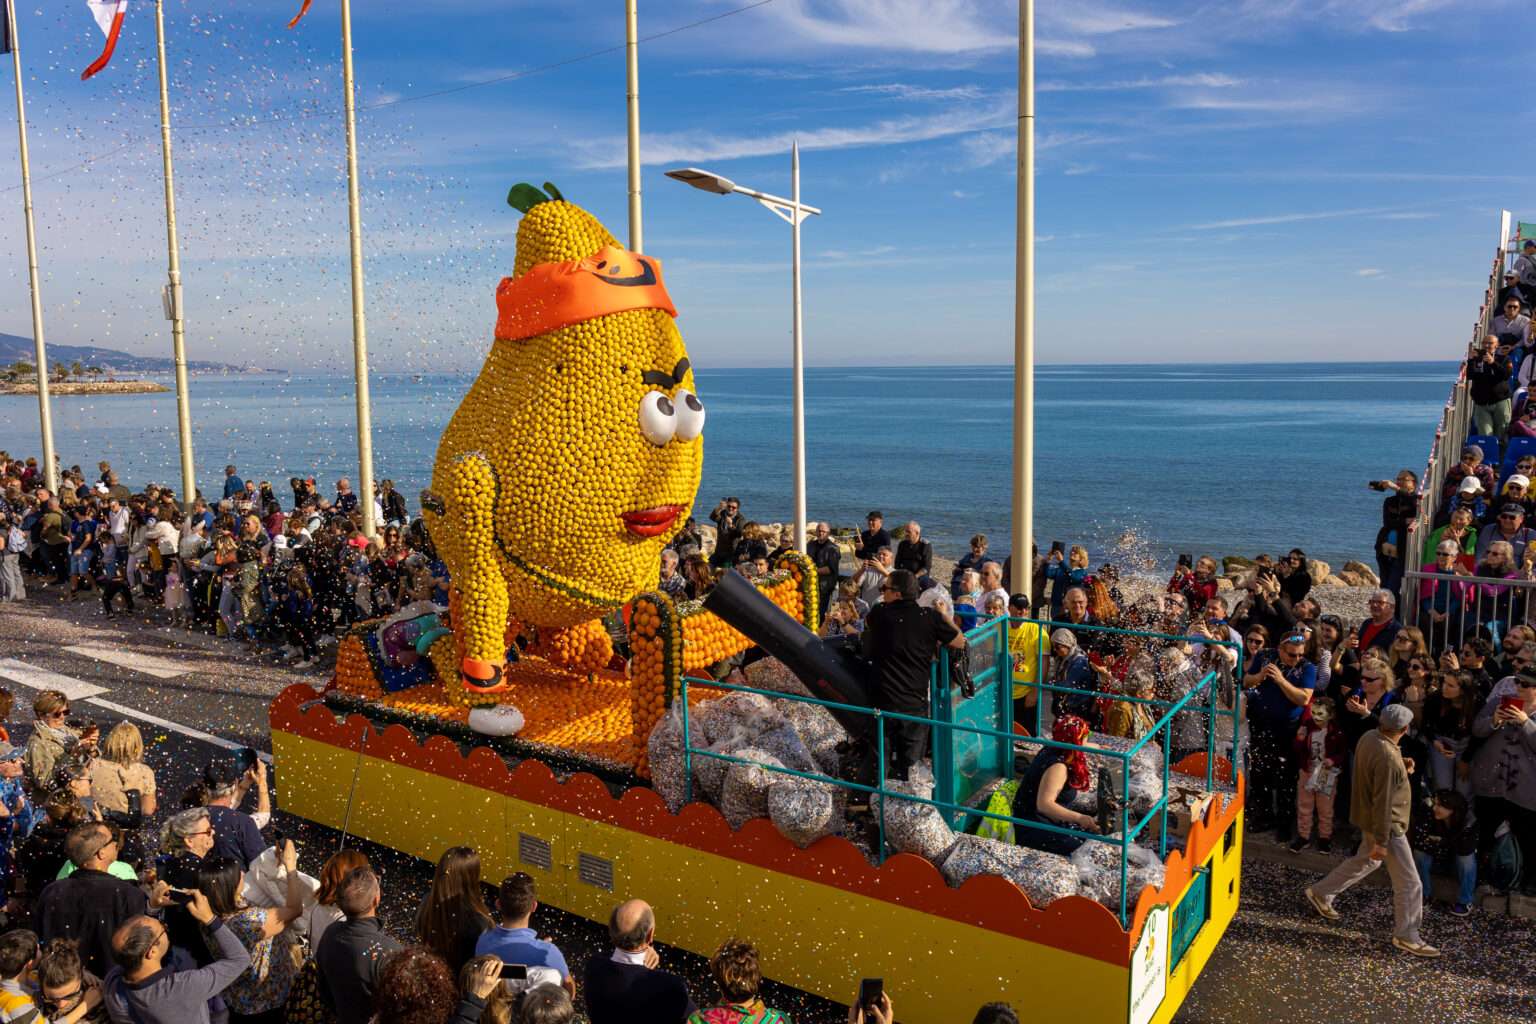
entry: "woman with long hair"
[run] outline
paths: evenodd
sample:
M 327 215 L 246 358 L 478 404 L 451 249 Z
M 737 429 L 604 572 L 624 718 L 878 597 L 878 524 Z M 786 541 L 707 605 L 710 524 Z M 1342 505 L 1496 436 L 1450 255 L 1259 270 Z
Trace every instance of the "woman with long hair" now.
M 198 868 L 198 889 L 205 895 L 216 918 L 224 923 L 249 951 L 252 965 L 220 994 L 229 1009 L 229 1024 L 281 1024 L 286 1020 L 285 1005 L 297 971 L 297 960 L 292 951 L 297 938 L 289 925 L 301 915 L 304 887 L 297 869 L 297 855 L 292 841 L 284 841 L 279 852 L 280 864 L 287 874 L 286 903 L 281 907 L 268 909 L 246 905 L 241 895 L 245 874 L 238 861 L 227 857 L 205 857 Z
M 1075 809 L 1076 797 L 1093 786 L 1093 773 L 1083 751 L 1052 747 L 1039 750 L 1022 779 L 1013 804 L 1013 815 L 1021 819 L 1080 829 L 1087 832 L 1098 832 L 1096 819 Z M 1020 845 L 1068 855 L 1086 840 L 1023 825 L 1015 825 L 1015 840 Z M 1052 727 L 1052 739 L 1060 743 L 1084 745 L 1089 731 L 1089 724 L 1077 715 L 1068 714 L 1057 718 Z
M 1469 745 L 1472 726 L 1480 706 L 1479 694 L 1471 673 L 1463 671 L 1440 673 L 1438 689 L 1429 695 L 1424 706 L 1422 725 L 1422 737 L 1428 747 L 1428 769 L 1435 791 L 1453 789 L 1468 797 L 1471 793 L 1470 771 L 1461 765 L 1460 758 Z
M 1430 652 L 1422 631 L 1413 626 L 1404 626 L 1392 641 L 1388 653 L 1388 664 L 1394 676 L 1400 680 L 1405 676 L 1407 663 L 1409 659 L 1415 656 L 1428 656 Z
M 479 854 L 472 847 L 454 846 L 445 851 L 437 864 L 431 889 L 417 914 L 416 933 L 422 944 L 442 958 L 455 975 L 473 957 L 476 943 L 481 934 L 494 925 L 481 890 L 481 864 Z

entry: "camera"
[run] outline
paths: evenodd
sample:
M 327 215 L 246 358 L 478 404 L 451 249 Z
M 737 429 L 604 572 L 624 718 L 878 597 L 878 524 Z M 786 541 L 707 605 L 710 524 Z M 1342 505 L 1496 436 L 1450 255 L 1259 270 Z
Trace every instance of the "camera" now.
M 1375 480 L 1367 482 L 1370 489 L 1378 491 L 1385 491 L 1387 488 L 1385 481 Z

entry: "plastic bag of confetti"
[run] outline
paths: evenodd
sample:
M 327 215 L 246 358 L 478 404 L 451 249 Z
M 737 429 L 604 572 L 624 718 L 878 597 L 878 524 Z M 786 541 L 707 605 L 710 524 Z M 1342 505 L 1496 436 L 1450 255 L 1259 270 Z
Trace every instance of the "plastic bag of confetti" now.
M 930 804 L 893 797 L 885 800 L 877 794 L 871 796 L 871 809 L 878 819 L 884 804 L 884 825 L 887 844 L 899 852 L 918 854 L 937 864 L 954 843 L 955 834 L 940 810 Z M 933 786 L 932 770 L 925 763 L 911 767 L 908 780 L 887 780 L 885 788 L 894 794 L 905 793 L 932 800 Z
M 1056 899 L 1079 892 L 1079 871 L 1068 858 L 1057 854 L 1009 844 L 975 835 L 960 835 L 939 867 L 948 884 L 957 887 L 970 877 L 986 874 L 998 875 L 1010 879 L 1026 894 L 1035 907 L 1045 906 Z
M 753 746 L 773 754 L 784 766 L 803 772 L 818 772 L 818 765 L 798 733 L 789 722 L 781 719 L 768 730 L 754 735 L 751 741 Z
M 647 750 L 652 786 L 674 813 L 684 805 L 686 792 L 680 705 L 674 704 L 655 724 L 648 739 Z
M 773 658 L 764 658 L 753 663 L 744 669 L 749 685 L 755 688 L 805 696 L 812 695 L 805 685 L 780 660 Z
M 770 787 L 782 776 L 758 766 L 783 767 L 782 763 L 769 752 L 755 747 L 744 747 L 734 752 L 736 757 L 753 763 L 747 764 L 728 762 L 729 768 L 725 775 L 719 806 L 724 817 L 733 829 L 738 829 L 749 819 L 768 816 L 768 799 Z
M 695 799 L 703 798 L 719 807 L 726 775 L 732 766 L 732 762 L 700 753 L 697 745 L 691 760 L 695 779 Z M 739 720 L 731 719 L 728 728 L 722 728 L 717 739 L 701 748 L 709 753 L 733 755 L 750 745 L 751 733 Z
M 803 849 L 824 836 L 836 834 L 842 826 L 846 791 L 839 787 L 826 783 L 786 776 L 777 776 L 768 793 L 768 815 L 780 833 Z
M 850 738 L 848 732 L 825 707 L 797 702 L 781 701 L 781 712 L 786 720 L 791 724 L 823 774 L 837 776 L 841 766 L 840 746 Z
M 1119 846 L 1101 842 L 1086 841 L 1072 854 L 1070 859 L 1078 873 L 1081 894 L 1117 911 L 1119 907 L 1121 850 Z M 1126 851 L 1128 878 L 1128 900 L 1133 903 L 1144 886 L 1162 887 L 1165 872 L 1164 866 L 1154 851 L 1132 843 Z

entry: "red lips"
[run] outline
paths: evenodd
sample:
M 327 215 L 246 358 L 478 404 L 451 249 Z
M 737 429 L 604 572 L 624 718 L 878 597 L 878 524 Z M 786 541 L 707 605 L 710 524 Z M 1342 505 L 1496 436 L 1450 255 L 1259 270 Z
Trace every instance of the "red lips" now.
M 658 536 L 666 532 L 673 524 L 684 509 L 680 505 L 667 505 L 621 513 L 620 517 L 631 534 L 647 538 Z

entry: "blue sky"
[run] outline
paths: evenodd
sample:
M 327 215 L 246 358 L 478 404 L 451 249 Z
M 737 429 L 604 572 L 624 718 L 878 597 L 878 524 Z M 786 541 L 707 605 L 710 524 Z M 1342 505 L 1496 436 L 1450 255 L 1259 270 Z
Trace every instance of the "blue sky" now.
M 1041 1 L 1038 28 L 1038 334 L 1042 362 L 1453 359 L 1469 334 L 1504 206 L 1521 211 L 1533 146 L 1522 139 L 1518 69 L 1532 15 L 1505 0 L 1167 0 L 1154 4 Z M 1007 362 L 1012 335 L 1016 6 L 989 0 L 778 0 L 644 44 L 641 59 L 646 250 L 662 258 L 696 364 L 783 365 L 789 360 L 789 229 L 743 197 L 709 197 L 662 177 L 668 166 L 704 165 L 764 191 L 788 191 L 790 139 L 802 142 L 804 198 L 827 212 L 804 226 L 807 360 L 813 364 Z M 354 5 L 370 337 L 376 370 L 474 369 L 490 343 L 495 282 L 511 268 L 517 216 L 503 201 L 512 182 L 550 180 L 625 238 L 624 59 L 619 51 L 491 85 L 476 85 L 622 44 L 623 2 L 560 4 L 527 0 L 362 0 Z M 336 0 L 318 0 L 298 30 L 283 28 L 300 1 L 167 0 L 178 193 L 190 356 L 300 368 L 348 368 L 351 330 Z M 165 258 L 151 3 L 134 0 L 114 63 L 91 83 L 77 81 L 101 43 L 82 2 L 18 0 L 49 340 L 169 354 L 169 332 L 158 305 Z M 0 177 L 0 331 L 31 333 L 15 157 Z M 747 0 L 644 0 L 641 34 L 662 33 L 742 6 Z M 9 95 L 0 100 L 0 131 L 15 132 Z

